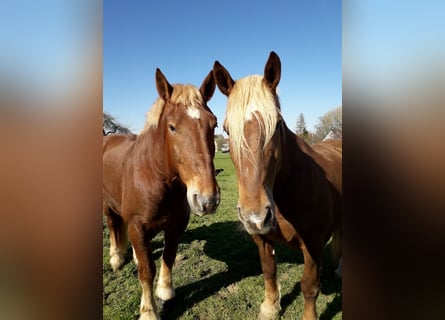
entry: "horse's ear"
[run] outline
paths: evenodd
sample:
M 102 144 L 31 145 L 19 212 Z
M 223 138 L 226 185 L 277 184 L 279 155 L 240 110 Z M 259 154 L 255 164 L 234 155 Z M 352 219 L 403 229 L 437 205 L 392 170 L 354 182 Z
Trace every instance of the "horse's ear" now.
M 233 87 L 235 82 L 231 77 L 228 71 L 217 61 L 215 61 L 213 69 L 213 72 L 214 78 L 219 89 L 224 95 L 229 96 L 230 93 Z
M 206 102 L 210 100 L 214 93 L 216 85 L 212 71 L 210 71 L 206 78 L 204 80 L 200 88 L 200 91 L 203 97 L 204 101 L 206 101 Z
M 169 83 L 166 78 L 160 70 L 158 67 L 156 70 L 156 87 L 159 95 L 164 101 L 168 101 L 171 96 L 173 89 L 173 88 Z
M 264 75 L 264 80 L 267 85 L 273 90 L 275 90 L 280 80 L 281 74 L 281 62 L 279 57 L 276 53 L 272 51 L 269 56 L 268 60 L 265 66 Z

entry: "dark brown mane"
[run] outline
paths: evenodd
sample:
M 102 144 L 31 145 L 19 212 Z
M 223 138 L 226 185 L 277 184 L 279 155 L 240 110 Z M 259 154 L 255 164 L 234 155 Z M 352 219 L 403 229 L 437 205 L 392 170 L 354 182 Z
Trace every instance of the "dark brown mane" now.
M 341 161 L 337 161 L 342 157 L 342 140 L 331 140 L 319 142 L 311 146 L 298 136 L 292 133 L 295 138 L 297 148 L 306 154 L 318 164 L 324 171 L 328 180 L 332 183 L 340 194 L 342 194 L 342 182 L 341 184 L 342 170 Z

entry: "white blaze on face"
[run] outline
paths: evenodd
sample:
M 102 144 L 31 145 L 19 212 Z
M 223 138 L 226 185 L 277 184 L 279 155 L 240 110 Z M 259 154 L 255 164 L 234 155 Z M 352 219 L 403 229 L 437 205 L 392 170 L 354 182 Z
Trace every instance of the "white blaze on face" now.
M 253 119 L 253 113 L 259 110 L 257 106 L 253 104 L 249 104 L 246 109 L 246 121 L 249 121 Z
M 191 107 L 193 108 L 188 108 L 187 111 L 188 116 L 189 116 L 194 119 L 199 119 L 200 117 L 200 110 L 197 108 Z

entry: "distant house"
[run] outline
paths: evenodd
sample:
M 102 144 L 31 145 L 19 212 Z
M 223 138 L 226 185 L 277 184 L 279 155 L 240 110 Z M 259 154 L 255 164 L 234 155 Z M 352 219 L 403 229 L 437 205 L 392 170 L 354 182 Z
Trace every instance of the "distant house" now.
M 229 148 L 229 140 L 221 135 L 217 135 L 219 136 L 214 139 L 215 145 L 215 150 L 217 151 L 221 151 L 222 153 L 226 153 L 230 151 Z
M 229 143 L 228 142 L 224 142 L 221 147 L 221 152 L 225 153 L 230 152 L 230 151 Z
M 325 137 L 324 137 L 322 141 L 330 140 L 334 140 L 336 139 L 335 135 L 332 131 L 331 129 Z

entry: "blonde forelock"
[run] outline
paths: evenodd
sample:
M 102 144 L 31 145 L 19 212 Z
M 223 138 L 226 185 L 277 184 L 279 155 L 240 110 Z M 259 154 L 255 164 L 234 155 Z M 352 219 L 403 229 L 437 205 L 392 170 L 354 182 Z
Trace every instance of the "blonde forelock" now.
M 198 88 L 192 85 L 188 84 L 174 84 L 172 94 L 169 101 L 173 104 L 180 104 L 184 105 L 187 109 L 192 108 L 201 108 L 204 104 L 204 100 Z M 165 101 L 159 97 L 153 104 L 151 109 L 147 112 L 145 124 L 140 134 L 142 134 L 150 128 L 157 128 L 163 109 L 165 105 Z
M 263 149 L 273 136 L 275 131 L 277 122 L 281 119 L 281 115 L 279 101 L 277 94 L 270 89 L 263 81 L 263 76 L 257 75 L 253 75 L 237 80 L 228 98 L 225 123 L 225 128 L 229 133 L 231 144 L 231 151 L 240 164 L 241 150 L 246 151 L 248 156 L 252 152 L 246 141 L 244 133 L 244 126 L 245 122 L 254 118 L 259 124 L 261 132 L 260 133 L 264 139 Z

